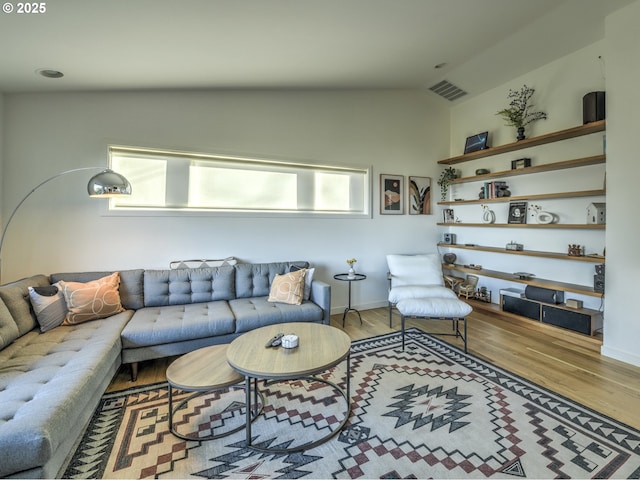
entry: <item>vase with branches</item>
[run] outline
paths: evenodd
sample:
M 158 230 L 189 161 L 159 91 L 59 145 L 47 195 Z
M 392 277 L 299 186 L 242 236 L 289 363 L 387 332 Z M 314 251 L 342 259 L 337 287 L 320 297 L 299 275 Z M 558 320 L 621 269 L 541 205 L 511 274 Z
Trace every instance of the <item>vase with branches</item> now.
M 508 99 L 510 99 L 509 107 L 500 110 L 495 114 L 502 117 L 506 122 L 506 126 L 513 126 L 517 128 L 517 141 L 525 139 L 524 130 L 525 126 L 537 120 L 547 119 L 547 113 L 540 111 L 532 111 L 534 106 L 531 102 L 535 89 L 524 85 L 518 90 L 509 89 Z

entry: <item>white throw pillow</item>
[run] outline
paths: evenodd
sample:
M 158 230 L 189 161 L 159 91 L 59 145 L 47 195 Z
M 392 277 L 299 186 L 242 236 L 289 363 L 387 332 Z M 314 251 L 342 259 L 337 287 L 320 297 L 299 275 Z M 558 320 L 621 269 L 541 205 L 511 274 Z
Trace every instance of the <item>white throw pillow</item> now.
M 387 256 L 387 261 L 391 278 L 391 283 L 392 287 L 407 285 L 444 285 L 440 255 L 436 254 L 404 255 L 391 254 Z
M 309 300 L 311 293 L 311 286 L 313 279 L 315 268 L 306 268 L 307 272 L 305 276 L 304 294 L 303 297 L 304 300 Z M 302 268 L 294 265 L 290 267 L 290 272 L 294 272 L 302 269 Z

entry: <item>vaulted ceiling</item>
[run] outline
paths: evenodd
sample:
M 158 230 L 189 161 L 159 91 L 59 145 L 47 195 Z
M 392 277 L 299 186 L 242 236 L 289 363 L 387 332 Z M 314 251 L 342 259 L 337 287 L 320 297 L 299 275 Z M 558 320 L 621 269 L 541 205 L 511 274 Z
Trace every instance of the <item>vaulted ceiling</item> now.
M 603 38 L 605 16 L 633 0 L 171 0 L 51 0 L 44 3 L 45 13 L 18 13 L 18 2 L 4 2 L 5 13 L 13 7 L 13 12 L 0 14 L 0 92 L 65 91 L 138 89 L 205 89 L 216 88 L 289 89 L 414 88 L 426 90 L 444 78 L 473 95 Z M 43 68 L 63 72 L 63 78 L 46 78 L 36 73 Z

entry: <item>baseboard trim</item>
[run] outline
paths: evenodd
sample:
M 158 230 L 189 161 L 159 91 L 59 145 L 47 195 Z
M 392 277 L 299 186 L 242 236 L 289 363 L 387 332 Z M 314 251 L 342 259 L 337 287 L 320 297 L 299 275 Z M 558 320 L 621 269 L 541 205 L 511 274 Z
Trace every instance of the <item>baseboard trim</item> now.
M 375 302 L 363 304 L 356 305 L 352 304 L 352 308 L 363 311 L 366 310 L 378 308 L 387 307 L 389 302 Z M 342 315 L 347 307 L 347 305 L 337 307 L 331 307 L 331 315 Z
M 601 349 L 600 353 L 604 356 L 627 363 L 640 367 L 640 356 L 603 345 Z

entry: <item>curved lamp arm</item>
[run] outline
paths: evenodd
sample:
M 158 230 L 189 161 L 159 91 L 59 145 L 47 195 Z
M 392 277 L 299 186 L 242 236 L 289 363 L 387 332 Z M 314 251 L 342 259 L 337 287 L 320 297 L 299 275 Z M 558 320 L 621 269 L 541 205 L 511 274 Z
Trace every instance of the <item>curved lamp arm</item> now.
M 94 166 L 92 167 L 83 167 L 64 171 L 48 178 L 41 182 L 29 191 L 20 201 L 13 210 L 8 219 L 3 229 L 0 238 L 0 279 L 1 277 L 1 254 L 6 234 L 12 220 L 25 201 L 36 191 L 42 186 L 55 179 L 70 173 L 89 170 L 102 170 L 102 172 L 91 178 L 87 187 L 89 195 L 93 197 L 107 197 L 117 195 L 129 195 L 131 192 L 131 186 L 127 179 L 121 175 L 107 168 L 103 167 Z M 108 184 L 103 185 L 98 177 L 108 175 L 109 179 Z

